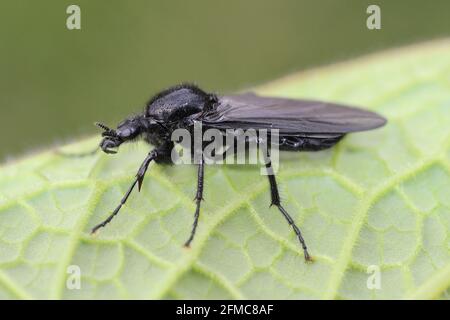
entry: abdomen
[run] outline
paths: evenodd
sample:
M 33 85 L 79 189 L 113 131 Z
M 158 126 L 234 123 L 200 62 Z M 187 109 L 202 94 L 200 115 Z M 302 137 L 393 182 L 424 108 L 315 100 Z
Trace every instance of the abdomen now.
M 337 136 L 320 138 L 316 137 L 310 138 L 312 137 L 287 136 L 280 136 L 280 145 L 279 149 L 285 151 L 317 151 L 327 149 L 333 146 L 342 139 L 344 135 L 339 135 Z

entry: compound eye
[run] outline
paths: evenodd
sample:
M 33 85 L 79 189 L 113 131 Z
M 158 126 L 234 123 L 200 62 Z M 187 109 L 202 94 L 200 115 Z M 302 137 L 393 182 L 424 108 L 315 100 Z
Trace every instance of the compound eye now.
M 118 127 L 117 132 L 118 137 L 125 140 L 134 138 L 138 133 L 138 129 L 133 121 L 128 121 L 123 123 Z
M 134 128 L 127 127 L 123 129 L 120 129 L 118 133 L 118 135 L 122 138 L 126 138 L 124 139 L 131 137 L 134 133 L 136 131 L 132 129 Z

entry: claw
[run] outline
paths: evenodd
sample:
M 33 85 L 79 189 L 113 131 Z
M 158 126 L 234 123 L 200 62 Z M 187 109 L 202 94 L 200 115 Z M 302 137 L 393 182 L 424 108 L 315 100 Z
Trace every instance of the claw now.
M 146 167 L 142 165 L 138 172 L 136 176 L 137 177 L 138 187 L 138 188 L 139 193 L 141 190 L 145 175 L 146 169 Z
M 145 175 L 149 165 L 152 160 L 156 158 L 157 154 L 155 150 L 153 150 L 149 155 L 146 160 L 141 166 L 136 176 L 138 184 L 138 191 L 140 192 L 141 190 Z
M 138 191 L 140 192 L 142 187 L 143 179 L 144 181 L 144 176 L 140 176 L 138 175 Z
M 99 228 L 93 228 L 90 233 L 91 236 L 97 236 L 99 232 Z
M 304 257 L 305 255 L 305 263 L 312 263 L 314 262 L 314 258 L 309 255 L 309 253 L 305 252 Z

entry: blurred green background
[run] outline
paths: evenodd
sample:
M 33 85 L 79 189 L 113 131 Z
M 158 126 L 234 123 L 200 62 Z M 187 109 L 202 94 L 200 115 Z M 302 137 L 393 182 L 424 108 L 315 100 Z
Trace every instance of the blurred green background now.
M 376 1 L 354 0 L 290 0 L 251 0 L 203 1 L 85 0 L 68 1 L 62 0 L 2 0 L 0 4 L 0 116 L 1 120 L 0 159 L 28 152 L 97 132 L 91 123 L 100 120 L 112 125 L 132 112 L 139 112 L 150 96 L 162 88 L 183 81 L 195 82 L 205 89 L 217 92 L 228 92 L 259 84 L 291 72 L 356 56 L 394 46 L 450 35 L 450 0 L 396 0 Z M 81 30 L 66 30 L 66 9 L 71 3 L 81 6 Z M 381 8 L 382 30 L 368 30 L 366 26 L 368 4 L 378 4 Z

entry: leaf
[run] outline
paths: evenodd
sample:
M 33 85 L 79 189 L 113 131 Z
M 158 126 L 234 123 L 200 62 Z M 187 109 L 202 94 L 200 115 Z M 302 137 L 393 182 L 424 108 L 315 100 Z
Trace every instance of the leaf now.
M 181 247 L 189 234 L 193 220 L 196 168 L 192 166 L 151 166 L 141 194 L 134 193 L 121 213 L 96 237 L 89 236 L 89 229 L 106 217 L 120 200 L 149 148 L 143 144 L 123 147 L 116 157 L 100 155 L 81 159 L 62 158 L 49 151 L 3 167 L 0 171 L 0 298 L 151 298 L 221 298 L 284 299 L 315 298 L 365 299 L 398 298 L 448 298 L 450 282 L 450 125 L 450 41 L 441 41 L 387 52 L 292 76 L 257 89 L 263 94 L 319 99 L 363 106 L 381 113 L 389 119 L 388 126 L 378 130 L 348 135 L 337 147 L 323 152 L 283 154 L 279 177 L 285 206 L 302 229 L 316 263 L 305 265 L 301 250 L 290 227 L 275 208 L 269 208 L 268 183 L 255 167 L 223 166 L 207 167 L 205 198 L 197 236 L 190 251 Z M 81 272 L 81 290 L 68 289 L 67 281 L 73 279 L 69 266 L 78 266 Z M 88 150 L 99 141 L 94 138 L 66 148 L 71 151 Z M 381 289 L 373 289 L 379 272 Z

